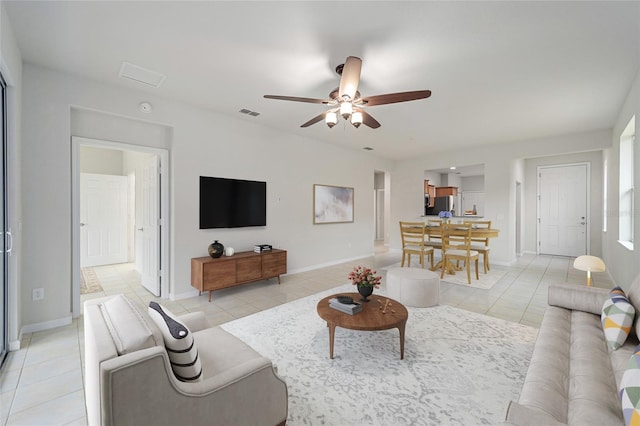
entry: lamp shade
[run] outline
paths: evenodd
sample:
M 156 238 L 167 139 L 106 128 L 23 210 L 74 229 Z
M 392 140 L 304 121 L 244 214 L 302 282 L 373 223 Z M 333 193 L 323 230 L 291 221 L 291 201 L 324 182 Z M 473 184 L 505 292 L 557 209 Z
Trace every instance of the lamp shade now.
M 574 268 L 579 270 L 593 272 L 604 272 L 606 269 L 604 262 L 600 258 L 593 256 L 587 255 L 583 255 L 576 258 L 573 265 Z
M 332 127 L 336 124 L 338 119 L 337 116 L 336 112 L 332 111 L 330 111 L 326 113 L 325 120 L 326 124 L 331 128 Z

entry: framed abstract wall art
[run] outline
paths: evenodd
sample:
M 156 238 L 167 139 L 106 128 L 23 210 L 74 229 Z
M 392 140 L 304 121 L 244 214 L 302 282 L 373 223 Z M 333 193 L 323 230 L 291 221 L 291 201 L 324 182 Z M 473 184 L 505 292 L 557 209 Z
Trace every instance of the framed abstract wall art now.
M 354 188 L 314 184 L 313 203 L 313 224 L 343 223 L 354 222 Z

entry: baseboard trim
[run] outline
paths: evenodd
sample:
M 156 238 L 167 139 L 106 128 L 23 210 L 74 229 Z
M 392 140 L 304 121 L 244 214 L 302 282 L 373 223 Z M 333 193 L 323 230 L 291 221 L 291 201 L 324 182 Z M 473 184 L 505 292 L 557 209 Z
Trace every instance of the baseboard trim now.
M 347 262 L 364 258 L 370 257 L 375 255 L 375 253 L 371 253 L 362 255 L 354 257 L 344 259 L 340 259 L 320 264 L 317 264 L 289 271 L 288 270 L 288 274 L 293 274 L 310 271 Z
M 177 294 L 171 293 L 169 295 L 169 299 L 172 301 L 196 297 L 199 295 L 199 291 L 195 289 L 186 292 L 178 293 Z
M 72 323 L 72 317 L 70 314 L 69 316 L 62 318 L 54 320 L 31 324 L 25 325 L 21 328 L 21 336 L 25 333 L 31 333 L 50 329 L 64 326 L 68 325 Z
M 16 340 L 18 341 L 10 341 L 8 344 L 8 350 L 11 351 L 16 351 L 20 350 L 21 344 L 20 340 Z

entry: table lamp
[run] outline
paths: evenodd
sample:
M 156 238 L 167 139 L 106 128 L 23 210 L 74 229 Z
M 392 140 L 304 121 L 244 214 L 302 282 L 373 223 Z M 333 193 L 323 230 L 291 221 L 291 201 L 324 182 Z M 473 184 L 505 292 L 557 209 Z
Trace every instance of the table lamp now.
M 587 286 L 591 287 L 591 272 L 604 272 L 606 268 L 604 262 L 600 258 L 593 256 L 587 255 L 583 255 L 576 258 L 573 265 L 574 268 L 580 270 L 587 271 Z

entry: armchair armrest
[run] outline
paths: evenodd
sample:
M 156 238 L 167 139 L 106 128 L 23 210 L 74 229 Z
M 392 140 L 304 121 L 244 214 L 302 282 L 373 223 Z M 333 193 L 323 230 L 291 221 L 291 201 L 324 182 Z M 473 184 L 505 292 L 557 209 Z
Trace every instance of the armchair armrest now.
M 608 296 L 610 290 L 601 288 L 579 286 L 570 284 L 551 284 L 548 290 L 548 305 L 600 315 L 602 311 L 602 307 L 604 302 Z
M 197 311 L 178 316 L 179 319 L 184 322 L 188 329 L 193 333 L 204 329 L 211 328 L 206 318 L 205 314 L 201 311 Z
M 102 362 L 101 366 L 102 408 L 100 417 L 91 417 L 89 423 L 93 425 L 142 424 L 153 424 L 159 426 L 169 426 L 185 423 L 187 418 L 189 424 L 207 424 L 213 426 L 224 426 L 232 424 L 261 425 L 269 426 L 283 423 L 287 417 L 287 385 L 275 372 L 270 359 L 260 357 L 249 360 L 200 382 L 188 383 L 178 381 L 173 373 L 164 347 L 157 346 L 124 355 Z

